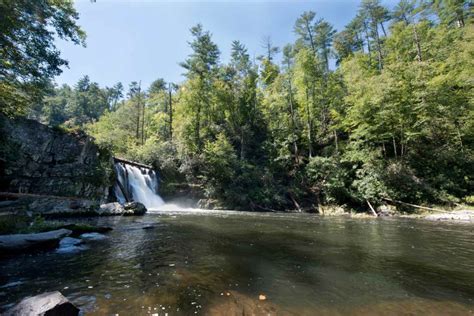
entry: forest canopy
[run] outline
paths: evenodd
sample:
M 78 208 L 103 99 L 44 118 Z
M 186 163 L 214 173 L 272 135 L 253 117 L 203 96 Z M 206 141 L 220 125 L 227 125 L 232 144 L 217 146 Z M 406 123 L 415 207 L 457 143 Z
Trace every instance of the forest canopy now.
M 377 0 L 363 0 L 353 19 L 343 30 L 337 31 L 328 21 L 311 11 L 302 13 L 294 25 L 295 42 L 282 47 L 275 47 L 270 38 L 266 38 L 265 52 L 256 60 L 252 60 L 244 44 L 237 40 L 231 43 L 231 57 L 228 63 L 221 62 L 221 54 L 209 31 L 199 24 L 191 28 L 190 55 L 180 64 L 186 74 L 183 82 L 171 83 L 158 78 L 147 90 L 138 82 L 132 82 L 126 90 L 120 82 L 112 87 L 101 87 L 85 75 L 75 86 L 53 86 L 49 81 L 66 62 L 55 53 L 50 30 L 31 28 L 36 15 L 31 12 L 42 12 L 60 36 L 82 44 L 85 36 L 75 22 L 77 15 L 68 1 L 38 1 L 44 5 L 28 5 L 29 1 L 18 1 L 18 9 L 3 3 L 0 12 L 18 19 L 1 28 L 10 31 L 1 38 L 1 78 L 2 111 L 6 113 L 20 112 L 25 102 L 15 103 L 11 96 L 26 93 L 31 85 L 42 84 L 41 101 L 28 100 L 28 116 L 49 125 L 84 129 L 102 146 L 118 156 L 154 165 L 161 173 L 164 191 L 171 192 L 176 185 L 187 183 L 199 187 L 207 198 L 217 200 L 223 207 L 257 210 L 313 209 L 327 203 L 365 208 L 367 200 L 375 204 L 387 199 L 416 203 L 474 203 L 474 100 L 473 96 L 474 46 L 473 3 L 468 0 L 401 1 L 392 8 L 385 7 Z M 40 45 L 26 49 L 32 56 L 20 53 L 32 36 L 38 36 Z M 33 69 L 13 66 L 28 58 Z M 337 67 L 331 67 L 331 60 L 336 60 Z M 29 29 L 26 35 L 17 30 Z

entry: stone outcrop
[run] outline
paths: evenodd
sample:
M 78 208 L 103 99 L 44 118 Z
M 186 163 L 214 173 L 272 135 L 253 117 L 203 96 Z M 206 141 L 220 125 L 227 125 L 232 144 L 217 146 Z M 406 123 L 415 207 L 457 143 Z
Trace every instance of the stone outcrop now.
M 35 250 L 40 250 L 51 249 L 56 248 L 59 244 L 61 238 L 68 236 L 73 232 L 67 229 L 60 229 L 58 230 L 50 231 L 42 233 L 22 234 L 4 235 L 0 236 L 0 255 L 7 255 L 17 253 L 30 251 Z
M 60 292 L 56 291 L 54 292 L 48 292 L 36 296 L 25 298 L 18 304 L 4 314 L 6 316 L 55 316 L 75 316 L 79 315 L 80 310 L 70 302 Z
M 82 132 L 67 132 L 57 128 L 51 128 L 35 121 L 22 118 L 10 119 L 0 114 L 0 191 L 8 192 L 42 194 L 57 196 L 76 197 L 93 200 L 104 199 L 108 193 L 109 188 L 113 182 L 113 161 L 109 153 L 102 151 L 93 143 L 92 139 Z

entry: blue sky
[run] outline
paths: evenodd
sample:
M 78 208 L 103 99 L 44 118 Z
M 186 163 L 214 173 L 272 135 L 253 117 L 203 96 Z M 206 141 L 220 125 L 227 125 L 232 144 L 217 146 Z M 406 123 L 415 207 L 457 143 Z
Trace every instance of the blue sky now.
M 142 81 L 142 86 L 147 87 L 156 78 L 163 78 L 167 81 L 181 82 L 183 70 L 178 64 L 191 52 L 187 42 L 191 39 L 189 29 L 199 22 L 212 33 L 214 41 L 218 44 L 223 62 L 228 61 L 231 42 L 237 39 L 246 45 L 251 56 L 257 56 L 263 53 L 262 40 L 263 36 L 270 36 L 274 44 L 281 47 L 286 44 L 294 41 L 293 25 L 298 16 L 303 12 L 309 10 L 315 11 L 318 17 L 324 18 L 340 30 L 353 18 L 359 4 L 359 0 L 267 1 L 258 0 L 222 1 L 204 1 L 97 0 L 94 4 L 89 0 L 75 1 L 75 6 L 80 15 L 79 25 L 87 32 L 86 48 L 62 41 L 56 43 L 64 58 L 69 61 L 69 65 L 55 81 L 59 84 L 66 83 L 72 85 L 85 74 L 102 86 L 110 86 L 119 81 L 127 87 L 130 81 Z M 396 0 L 385 0 L 383 4 L 392 5 Z

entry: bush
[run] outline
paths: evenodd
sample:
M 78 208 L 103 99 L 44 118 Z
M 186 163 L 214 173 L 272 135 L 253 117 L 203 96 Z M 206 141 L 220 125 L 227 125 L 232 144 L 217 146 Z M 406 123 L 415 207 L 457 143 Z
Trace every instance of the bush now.
M 314 157 L 310 159 L 306 169 L 307 180 L 311 189 L 316 195 L 319 202 L 326 203 L 342 203 L 347 199 L 348 195 L 347 187 L 346 183 L 347 179 L 347 171 L 340 163 L 336 157 Z

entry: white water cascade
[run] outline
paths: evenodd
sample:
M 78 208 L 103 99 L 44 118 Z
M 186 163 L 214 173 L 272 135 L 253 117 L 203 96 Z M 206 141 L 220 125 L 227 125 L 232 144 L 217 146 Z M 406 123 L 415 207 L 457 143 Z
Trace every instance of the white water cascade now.
M 147 209 L 156 209 L 163 205 L 164 203 L 163 199 L 157 194 L 158 190 L 158 179 L 156 174 L 153 170 L 137 167 L 126 163 L 116 162 L 115 165 L 117 176 L 116 182 L 114 186 L 114 192 L 119 202 L 123 204 L 129 200 L 140 202 L 145 205 Z

